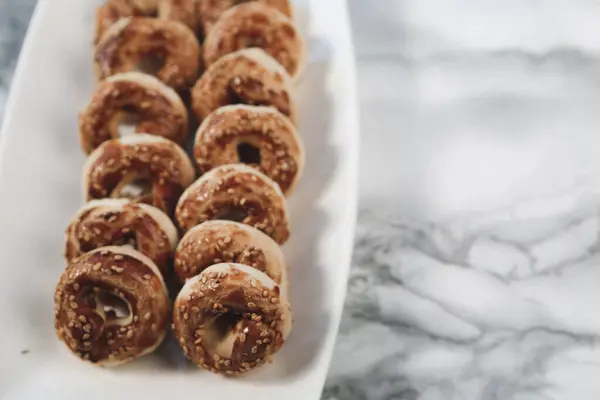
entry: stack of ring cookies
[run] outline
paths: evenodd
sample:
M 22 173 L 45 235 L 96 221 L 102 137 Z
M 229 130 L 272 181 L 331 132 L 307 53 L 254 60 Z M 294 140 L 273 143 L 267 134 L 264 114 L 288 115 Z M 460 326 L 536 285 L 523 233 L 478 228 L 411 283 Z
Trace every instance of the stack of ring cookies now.
M 98 8 L 93 63 L 99 83 L 79 116 L 79 142 L 87 158 L 82 171 L 84 204 L 75 214 L 66 230 L 65 247 L 66 267 L 55 290 L 55 328 L 59 339 L 80 359 L 102 366 L 120 365 L 157 349 L 170 326 L 185 356 L 197 366 L 224 375 L 240 375 L 268 362 L 285 342 L 293 326 L 289 294 L 288 269 L 281 247 L 291 235 L 286 201 L 301 179 L 305 161 L 303 143 L 297 131 L 298 117 L 293 88 L 306 63 L 304 42 L 293 20 L 290 0 L 107 0 Z M 166 282 L 178 292 L 170 297 Z

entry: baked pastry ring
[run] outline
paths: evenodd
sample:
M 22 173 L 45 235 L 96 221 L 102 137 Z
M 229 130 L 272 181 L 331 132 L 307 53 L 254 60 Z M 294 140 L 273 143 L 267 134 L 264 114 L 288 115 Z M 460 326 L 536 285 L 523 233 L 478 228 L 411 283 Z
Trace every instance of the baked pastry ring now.
M 238 5 L 224 12 L 208 33 L 204 42 L 204 57 L 205 65 L 209 66 L 223 56 L 238 50 L 246 48 L 258 47 L 263 49 L 283 66 L 295 80 L 300 75 L 306 62 L 306 55 L 305 46 L 300 33 L 291 19 L 276 9 L 261 2 L 251 2 Z
M 59 281 L 54 294 L 55 326 L 59 339 L 63 341 L 71 351 L 82 359 L 99 365 L 110 366 L 121 364 L 151 352 L 158 347 L 164 337 L 168 323 L 170 304 L 166 286 L 156 265 L 144 255 L 128 247 L 104 247 L 92 251 L 72 261 L 65 270 Z
M 153 205 L 171 216 L 180 195 L 194 181 L 195 173 L 192 164 L 182 148 L 169 140 L 156 136 L 144 134 L 137 134 L 105 142 L 90 155 L 83 169 L 83 177 L 84 199 L 89 200 L 105 198 L 129 198 L 135 201 Z
M 186 356 L 195 364 L 216 373 L 235 375 L 247 372 L 269 361 L 280 348 L 292 329 L 292 315 L 289 303 L 286 297 L 282 296 L 279 286 L 264 273 L 242 264 L 223 263 L 211 266 L 199 275 L 188 280 L 175 300 L 173 315 L 173 326 L 174 332 Z
M 96 89 L 88 106 L 79 115 L 79 134 L 83 151 L 89 153 L 107 140 L 119 137 L 119 125 L 125 118 L 134 115 L 137 120 L 135 128 L 136 132 L 142 132 L 164 137 L 179 144 L 184 145 L 188 136 L 188 115 L 185 105 L 177 93 L 171 88 L 153 76 L 137 72 L 128 72 L 114 75 L 101 82 Z
M 96 16 L 96 30 L 95 43 L 98 43 L 103 33 L 112 25 L 122 18 L 138 16 L 155 16 L 161 19 L 178 21 L 188 26 L 192 31 L 196 31 L 196 8 L 193 0 L 107 0 L 103 5 L 98 8 Z
M 202 35 L 205 36 L 220 17 L 222 13 L 244 1 L 236 0 L 197 0 L 196 5 L 197 18 L 199 23 Z M 275 8 L 289 17 L 292 17 L 292 7 L 289 0 L 258 0 L 258 1 Z
M 231 221 L 214 220 L 202 223 L 189 230 L 179 243 L 175 255 L 174 270 L 182 282 L 199 274 L 204 270 L 212 265 L 225 262 L 242 264 L 250 266 L 266 274 L 280 286 L 282 292 L 286 292 L 288 283 L 287 270 L 282 252 L 277 243 L 264 233 L 250 226 Z
M 167 215 L 160 210 L 150 205 L 132 202 L 126 199 L 104 199 L 89 201 L 80 209 L 66 230 L 66 238 L 65 255 L 68 262 L 72 262 L 76 258 L 87 252 L 102 247 L 123 245 L 130 246 L 148 257 L 158 266 L 162 273 L 166 274 L 173 258 L 173 254 L 178 242 L 178 234 L 175 227 Z
M 194 146 L 194 156 L 196 164 L 201 174 L 206 172 L 220 165 L 238 163 L 247 164 L 258 169 L 277 183 L 286 197 L 291 194 L 303 172 L 305 155 L 302 142 L 294 126 L 290 120 L 273 108 L 261 106 L 233 105 L 220 108 L 206 118 L 197 131 Z
M 293 84 L 291 78 L 285 69 L 276 61 L 261 49 L 257 48 L 239 50 L 222 57 L 208 67 L 192 89 L 192 108 L 198 120 L 202 121 L 212 112 L 223 106 L 234 104 L 261 105 L 274 107 L 293 121 L 291 122 L 297 123 L 297 108 L 293 96 Z
M 109 27 L 104 33 L 95 50 L 95 66 L 97 77 L 101 80 L 118 73 L 133 71 L 140 68 L 146 63 L 155 63 L 160 65 L 154 73 L 161 81 L 179 91 L 183 91 L 194 84 L 198 76 L 200 65 L 200 46 L 193 32 L 183 24 L 173 21 L 144 17 L 122 18 Z
M 219 219 L 240 222 L 260 230 L 275 240 L 278 244 L 283 244 L 289 238 L 289 221 L 284 197 L 278 185 L 268 177 L 257 170 L 242 164 L 234 164 L 217 167 L 208 172 L 191 185 L 183 194 L 177 204 L 175 215 L 180 228 L 185 232 L 205 221 Z

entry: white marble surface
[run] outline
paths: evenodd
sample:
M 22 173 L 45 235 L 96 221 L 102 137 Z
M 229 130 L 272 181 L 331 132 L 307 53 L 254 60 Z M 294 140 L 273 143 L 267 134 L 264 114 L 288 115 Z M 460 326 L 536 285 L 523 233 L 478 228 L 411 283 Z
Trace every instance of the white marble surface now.
M 600 312 L 600 103 L 600 0 L 350 0 L 358 63 L 362 121 L 361 208 L 349 294 L 335 354 L 323 400 L 596 400 L 600 398 Z M 0 0 L 0 102 L 4 99 L 21 38 L 31 10 L 32 0 Z

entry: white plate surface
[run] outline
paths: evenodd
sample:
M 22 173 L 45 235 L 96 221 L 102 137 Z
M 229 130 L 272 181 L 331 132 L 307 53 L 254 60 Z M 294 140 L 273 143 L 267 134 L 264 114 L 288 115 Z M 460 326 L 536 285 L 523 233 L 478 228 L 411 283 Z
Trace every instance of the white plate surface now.
M 307 151 L 307 166 L 304 177 L 289 203 L 292 220 L 292 238 L 284 247 L 291 271 L 291 298 L 295 319 L 294 330 L 272 365 L 241 379 L 226 379 L 195 368 L 185 361 L 176 344 L 169 340 L 156 353 L 116 369 L 104 369 L 83 363 L 70 354 L 56 338 L 53 327 L 53 289 L 65 264 L 63 257 L 63 232 L 71 217 L 82 203 L 80 173 L 85 158 L 79 147 L 77 132 L 77 112 L 89 99 L 94 87 L 91 44 L 96 0 L 40 0 L 21 55 L 1 135 L 0 166 L 0 399 L 158 399 L 173 398 L 318 400 L 327 371 L 342 310 L 350 261 L 356 208 L 356 186 L 358 131 L 353 54 L 345 0 L 304 0 L 296 2 L 296 17 L 306 36 L 309 48 L 309 65 L 298 88 L 301 116 L 301 131 Z

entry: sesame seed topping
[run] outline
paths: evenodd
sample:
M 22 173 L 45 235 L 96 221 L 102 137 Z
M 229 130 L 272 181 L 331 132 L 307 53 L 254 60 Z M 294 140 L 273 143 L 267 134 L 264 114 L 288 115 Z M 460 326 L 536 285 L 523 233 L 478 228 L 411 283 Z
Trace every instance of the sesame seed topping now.
M 274 297 L 270 299 L 270 302 L 273 304 L 277 303 L 278 299 L 275 297 Z
M 144 318 L 145 320 L 149 320 L 151 318 L 151 314 L 152 313 L 148 312 L 144 315 Z
M 121 260 L 123 259 L 123 255 L 120 255 L 118 254 L 114 256 L 114 259 L 117 260 Z
M 143 277 L 144 279 L 149 280 L 153 277 L 149 274 L 144 274 Z
M 129 330 L 126 335 L 127 338 L 132 338 L 133 336 L 133 330 Z
M 262 296 L 264 297 L 268 297 L 269 293 L 267 289 L 265 289 L 264 291 L 263 289 Z
M 92 267 L 94 271 L 98 271 L 101 267 L 101 263 L 97 263 Z
M 120 273 L 124 271 L 124 268 L 115 266 L 113 266 L 115 265 L 111 266 L 111 270 L 115 272 L 116 273 Z

